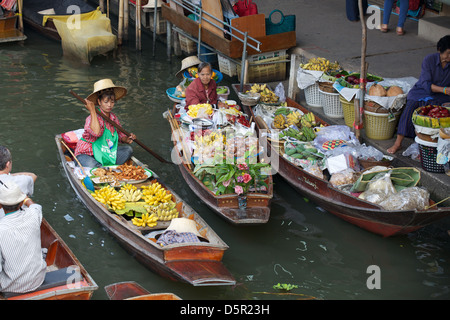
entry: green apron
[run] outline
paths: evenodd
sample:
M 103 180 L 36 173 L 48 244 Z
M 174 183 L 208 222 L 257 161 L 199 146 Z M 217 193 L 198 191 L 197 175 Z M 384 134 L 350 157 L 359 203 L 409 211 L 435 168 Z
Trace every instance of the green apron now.
M 110 130 L 105 127 L 104 132 L 97 140 L 92 143 L 93 154 L 95 159 L 104 166 L 116 165 L 117 150 L 118 144 L 118 134 L 116 130 L 112 135 Z

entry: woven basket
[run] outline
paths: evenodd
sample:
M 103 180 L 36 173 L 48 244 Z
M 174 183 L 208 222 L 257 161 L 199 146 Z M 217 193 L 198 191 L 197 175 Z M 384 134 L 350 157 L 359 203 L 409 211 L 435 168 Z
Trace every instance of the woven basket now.
M 389 121 L 388 118 L 389 114 L 381 113 L 375 113 L 367 111 L 364 111 L 364 116 L 363 118 L 365 131 L 368 138 L 376 140 L 387 140 L 392 138 L 395 132 L 396 127 L 399 119 L 400 112 L 394 113 L 395 119 L 394 121 Z
M 325 92 L 319 89 L 319 90 L 321 97 L 321 102 L 325 115 L 331 118 L 343 118 L 344 116 L 342 105 L 341 105 L 339 97 L 339 93 L 331 93 Z
M 315 82 L 313 85 L 309 86 L 304 89 L 305 99 L 307 104 L 312 107 L 322 107 L 321 100 L 321 95 L 320 95 L 318 82 Z
M 352 101 L 348 101 L 344 98 L 340 94 L 339 99 L 341 103 L 344 115 L 344 118 L 345 124 L 351 128 L 353 128 L 353 126 L 355 119 L 355 114 L 354 103 L 355 99 L 350 100 Z
M 379 104 L 373 101 L 369 100 L 364 102 L 364 110 L 375 113 L 389 113 L 389 110 L 385 108 Z
M 334 89 L 333 84 L 334 83 L 328 82 L 319 82 L 319 89 L 322 91 L 330 93 L 337 93 L 336 89 Z
M 436 163 L 437 151 L 437 143 L 429 142 L 416 137 L 414 141 L 418 143 L 419 149 L 420 159 L 422 168 L 426 171 L 436 173 L 445 173 L 444 165 Z

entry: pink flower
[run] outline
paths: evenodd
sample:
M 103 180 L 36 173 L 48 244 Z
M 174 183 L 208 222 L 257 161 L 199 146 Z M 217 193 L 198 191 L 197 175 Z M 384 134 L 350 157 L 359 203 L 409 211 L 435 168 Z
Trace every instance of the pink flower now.
M 238 193 L 238 195 L 243 193 L 243 190 L 242 186 L 235 186 L 234 190 L 237 195 Z
M 247 170 L 248 168 L 247 164 L 243 163 L 245 164 L 238 164 L 238 169 L 241 170 Z
M 222 182 L 225 187 L 228 187 L 231 181 L 231 179 L 230 179 L 226 181 L 224 181 Z
M 251 179 L 252 181 L 252 178 L 250 174 L 246 173 L 245 175 L 244 173 L 243 179 L 244 183 L 248 183 Z

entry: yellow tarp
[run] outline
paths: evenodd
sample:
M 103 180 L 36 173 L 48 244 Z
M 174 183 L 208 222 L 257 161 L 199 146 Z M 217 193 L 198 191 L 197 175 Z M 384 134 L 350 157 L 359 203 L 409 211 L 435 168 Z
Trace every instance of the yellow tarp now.
M 103 54 L 115 49 L 117 45 L 117 37 L 112 33 L 110 20 L 98 9 L 89 13 L 58 16 L 44 16 L 44 25 L 48 18 L 52 18 L 58 32 L 61 38 L 64 55 L 79 58 L 85 63 L 89 63 L 95 55 Z

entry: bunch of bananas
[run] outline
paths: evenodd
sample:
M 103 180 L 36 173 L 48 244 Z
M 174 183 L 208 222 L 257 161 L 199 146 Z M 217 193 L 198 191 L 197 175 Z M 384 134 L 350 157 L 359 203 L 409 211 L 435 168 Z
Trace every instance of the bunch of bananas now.
M 281 132 L 280 131 L 279 138 L 290 137 L 300 141 L 303 139 L 303 132 L 302 132 L 291 127 L 287 129 Z
M 200 114 L 211 116 L 213 114 L 213 110 L 211 104 L 203 103 L 205 104 L 201 104 L 191 105 L 187 108 L 189 109 L 187 113 L 190 117 L 195 118 L 199 117 L 199 113 Z
M 148 186 L 143 186 L 142 189 L 144 189 L 142 193 L 143 193 L 144 200 L 146 204 L 151 205 L 156 205 L 160 203 L 164 203 L 167 202 L 172 199 L 172 194 L 169 192 L 157 182 L 154 182 Z
M 226 144 L 226 136 L 219 132 L 213 131 L 208 134 L 197 136 L 199 135 L 194 135 L 194 143 L 196 147 L 200 148 L 204 146 L 212 145 L 217 142 L 221 143 Z
M 126 202 L 136 202 L 140 200 L 142 198 L 143 194 L 141 190 L 123 189 L 121 189 L 120 192 L 123 196 Z
M 331 70 L 339 69 L 340 67 L 338 62 L 331 63 L 328 59 L 320 57 L 316 57 L 318 58 L 312 58 L 305 64 L 300 64 L 300 68 L 307 70 L 323 71 L 325 72 Z
M 300 123 L 302 116 L 299 111 L 293 111 L 295 112 L 291 112 L 286 116 L 286 120 L 287 126 L 296 125 L 297 125 Z
M 92 193 L 93 198 L 102 203 L 111 207 L 111 209 L 115 211 L 116 210 L 125 208 L 125 202 L 126 202 L 122 194 L 116 190 L 112 187 L 108 185 L 100 189 L 95 190 L 95 191 L 96 192 Z
M 311 141 L 315 139 L 316 135 L 314 129 L 309 127 L 302 127 L 301 130 L 303 134 L 302 137 L 301 141 Z
M 177 218 L 179 214 L 176 208 L 176 204 L 172 201 L 170 201 L 165 203 L 161 203 L 156 206 L 148 206 L 150 205 L 145 206 L 146 209 L 148 213 L 154 214 L 156 215 L 158 220 L 161 221 L 169 221 L 173 219 L 173 218 Z
M 301 118 L 300 122 L 302 127 L 305 127 L 312 128 L 316 126 L 316 123 L 314 114 L 311 112 L 307 112 L 309 113 L 305 113 Z
M 279 97 L 271 90 L 267 87 L 267 84 L 253 84 L 248 92 L 258 93 L 261 95 L 260 102 L 271 103 L 277 103 L 279 99 Z
M 279 114 L 274 117 L 273 124 L 276 129 L 284 129 L 286 126 L 286 120 L 283 114 Z
M 151 216 L 148 212 L 143 214 L 142 214 L 141 218 L 139 218 L 135 217 L 131 220 L 133 224 L 139 227 L 144 227 L 148 226 L 149 227 L 153 227 L 157 225 L 158 218 L 155 214 L 151 214 Z

